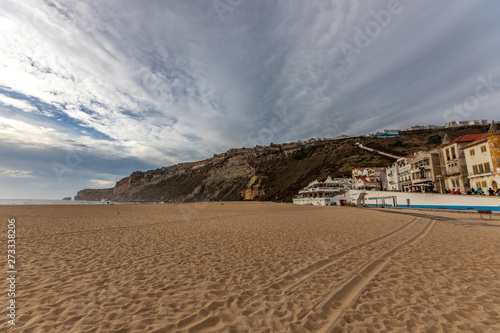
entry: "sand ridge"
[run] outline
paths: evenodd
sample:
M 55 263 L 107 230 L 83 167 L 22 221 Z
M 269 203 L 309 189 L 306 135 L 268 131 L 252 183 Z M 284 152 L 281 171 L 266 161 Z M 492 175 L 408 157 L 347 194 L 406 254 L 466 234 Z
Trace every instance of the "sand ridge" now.
M 337 332 L 367 331 L 454 332 L 458 331 L 491 332 L 500 331 L 500 226 L 498 215 L 486 224 L 476 215 L 429 211 L 297 206 L 286 204 L 239 202 L 194 204 L 71 206 L 0 206 L 1 217 L 16 218 L 19 248 L 18 315 L 16 328 L 9 327 L 4 319 L 0 324 L 0 329 L 12 332 Z M 6 304 L 7 296 L 1 293 L 0 304 Z

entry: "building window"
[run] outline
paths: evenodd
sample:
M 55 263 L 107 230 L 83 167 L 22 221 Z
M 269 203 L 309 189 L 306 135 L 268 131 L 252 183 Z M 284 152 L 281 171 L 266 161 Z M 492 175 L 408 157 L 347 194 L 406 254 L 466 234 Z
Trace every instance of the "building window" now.
M 456 188 L 455 181 L 454 179 L 453 179 L 451 179 L 453 189 L 455 186 Z
M 484 168 L 486 173 L 492 172 L 491 171 L 489 162 L 485 162 L 487 163 L 484 163 Z
M 484 169 L 483 164 L 479 164 L 478 167 L 480 175 L 481 174 L 485 173 L 484 172 Z
M 481 182 L 477 182 L 475 183 L 476 185 L 476 189 L 481 188 Z
M 456 158 L 456 154 L 455 149 L 453 146 L 451 149 L 452 157 L 452 159 L 455 159 Z
M 481 146 L 481 151 L 482 153 L 486 152 L 486 145 L 482 145 L 484 146 Z
M 477 165 L 473 165 L 473 174 L 476 175 L 478 174 L 478 166 Z
M 450 159 L 450 153 L 449 149 L 446 149 L 446 153 L 447 161 L 451 160 Z
M 460 187 L 460 183 L 458 177 L 456 180 L 456 186 L 459 187 Z
M 497 149 L 498 149 L 498 141 L 496 138 L 493 143 L 494 144 L 494 148 Z
M 482 187 L 486 188 L 487 186 L 487 182 L 486 181 L 482 181 Z
M 470 156 L 474 156 L 475 155 L 475 151 L 476 150 L 472 149 L 470 151 Z

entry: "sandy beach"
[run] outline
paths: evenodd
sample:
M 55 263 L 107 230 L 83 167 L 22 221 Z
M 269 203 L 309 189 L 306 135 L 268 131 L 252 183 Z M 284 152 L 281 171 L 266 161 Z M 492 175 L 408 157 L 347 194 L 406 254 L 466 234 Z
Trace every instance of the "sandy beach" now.
M 287 204 L 244 202 L 199 204 L 20 206 L 0 206 L 2 220 L 3 289 L 0 293 L 1 316 L 0 331 L 7 332 L 400 332 L 500 332 L 500 214 L 482 221 L 478 214 L 420 210 L 298 206 Z M 8 324 L 7 219 L 16 219 L 16 326 Z

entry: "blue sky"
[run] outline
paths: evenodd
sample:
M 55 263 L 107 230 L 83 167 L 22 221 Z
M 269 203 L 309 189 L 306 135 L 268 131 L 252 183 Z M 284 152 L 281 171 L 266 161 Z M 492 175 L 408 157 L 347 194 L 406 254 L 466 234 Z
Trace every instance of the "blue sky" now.
M 340 135 L 359 135 L 382 129 L 404 129 L 413 125 L 442 124 L 452 120 L 496 119 L 500 103 L 500 1 L 345 1 L 266 1 L 262 0 L 152 1 L 19 1 L 1 0 L 0 20 L 0 198 L 58 198 L 75 195 L 78 189 L 112 187 L 115 182 L 135 171 L 153 169 L 181 162 L 200 160 L 232 148 Z

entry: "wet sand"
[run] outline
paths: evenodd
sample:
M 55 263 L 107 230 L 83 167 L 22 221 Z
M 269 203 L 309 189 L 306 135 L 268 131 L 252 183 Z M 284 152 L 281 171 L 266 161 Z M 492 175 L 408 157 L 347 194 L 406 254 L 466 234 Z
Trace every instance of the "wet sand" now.
M 294 206 L 290 204 L 227 202 L 210 204 L 15 206 L 0 206 L 0 215 L 3 219 L 1 248 L 7 258 L 7 219 L 16 218 L 16 327 L 7 324 L 8 282 L 0 294 L 1 319 L 0 331 L 15 332 L 371 332 L 500 332 L 500 215 L 493 215 L 493 220 L 481 220 L 478 214 L 472 214 L 400 209 Z M 5 260 L 2 281 L 7 277 Z

